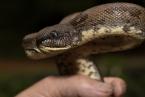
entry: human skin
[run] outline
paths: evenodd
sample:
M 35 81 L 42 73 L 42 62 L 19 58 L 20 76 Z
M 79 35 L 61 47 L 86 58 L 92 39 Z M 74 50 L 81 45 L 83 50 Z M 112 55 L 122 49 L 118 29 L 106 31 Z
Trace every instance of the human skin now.
M 122 97 L 126 90 L 126 86 L 125 81 L 119 78 L 115 77 L 106 77 L 104 78 L 104 82 L 99 81 L 90 79 L 89 77 L 80 75 L 75 75 L 77 76 L 65 77 L 49 77 L 45 78 L 33 85 L 27 89 L 23 91 L 16 96 L 14 97 Z

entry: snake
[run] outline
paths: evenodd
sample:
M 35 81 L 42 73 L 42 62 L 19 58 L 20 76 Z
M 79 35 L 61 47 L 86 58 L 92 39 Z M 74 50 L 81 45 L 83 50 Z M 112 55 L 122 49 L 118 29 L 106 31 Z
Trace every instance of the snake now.
M 54 60 L 58 68 L 60 75 L 65 76 L 70 76 L 78 74 L 87 76 L 92 79 L 99 80 L 103 80 L 98 67 L 95 62 L 90 59 L 90 56 L 95 54 L 95 55 L 99 54 L 115 52 L 127 50 L 134 48 L 142 44 L 145 39 L 145 8 L 139 5 L 131 3 L 121 2 L 115 3 L 110 3 L 99 5 L 93 7 L 80 12 L 75 13 L 65 17 L 64 19 L 57 24 L 50 26 L 45 27 L 37 32 L 32 33 L 25 36 L 22 43 L 25 52 L 28 57 L 35 60 L 46 59 L 48 58 Z

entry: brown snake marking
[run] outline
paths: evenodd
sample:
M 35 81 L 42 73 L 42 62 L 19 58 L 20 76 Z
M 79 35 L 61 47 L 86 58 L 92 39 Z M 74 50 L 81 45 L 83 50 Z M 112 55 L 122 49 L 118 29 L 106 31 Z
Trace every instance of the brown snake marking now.
M 142 7 L 135 4 L 127 3 L 108 3 L 110 4 L 105 4 L 93 7 L 81 12 L 78 12 L 69 16 L 64 18 L 60 23 L 53 26 L 47 27 L 41 30 L 36 33 L 30 34 L 25 36 L 23 40 L 23 46 L 28 57 L 34 59 L 53 58 L 58 66 L 61 75 L 70 75 L 79 74 L 86 75 L 93 79 L 101 80 L 101 77 L 99 72 L 96 66 L 93 62 L 88 59 L 89 55 L 94 54 L 120 51 L 130 49 L 139 45 L 144 41 L 145 37 L 145 9 Z

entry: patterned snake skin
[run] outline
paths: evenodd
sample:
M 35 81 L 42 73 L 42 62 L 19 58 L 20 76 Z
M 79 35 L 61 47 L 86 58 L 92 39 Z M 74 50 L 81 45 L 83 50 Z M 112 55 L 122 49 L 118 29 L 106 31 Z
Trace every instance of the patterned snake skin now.
M 99 5 L 81 12 L 76 13 L 68 16 L 63 19 L 60 23 L 53 26 L 47 27 L 41 30 L 36 33 L 33 33 L 25 36 L 23 40 L 23 46 L 28 57 L 35 59 L 51 58 L 55 61 L 58 66 L 61 75 L 67 75 L 80 74 L 88 76 L 93 79 L 100 80 L 101 80 L 101 77 L 97 68 L 95 64 L 89 59 L 89 55 L 94 54 L 119 51 L 130 49 L 137 46 L 143 42 L 145 38 L 145 9 L 142 7 L 135 4 L 127 3 L 108 3 L 110 4 Z

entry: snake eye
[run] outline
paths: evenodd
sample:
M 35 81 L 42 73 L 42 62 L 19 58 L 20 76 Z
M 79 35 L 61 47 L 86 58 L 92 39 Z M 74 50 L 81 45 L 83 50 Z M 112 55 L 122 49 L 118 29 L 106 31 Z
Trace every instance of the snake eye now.
M 49 38 L 52 39 L 57 39 L 59 35 L 57 31 L 53 30 L 55 31 L 51 31 L 49 34 Z
M 46 44 L 51 43 L 51 42 L 60 38 L 60 34 L 58 34 L 58 32 L 54 30 L 55 31 L 51 31 L 49 34 L 45 34 L 41 36 L 43 37 L 39 37 L 37 40 L 37 45 L 39 46 L 41 44 Z
M 43 35 L 43 37 L 37 39 L 36 43 L 37 45 L 38 46 L 49 39 L 49 36 L 47 35 Z

